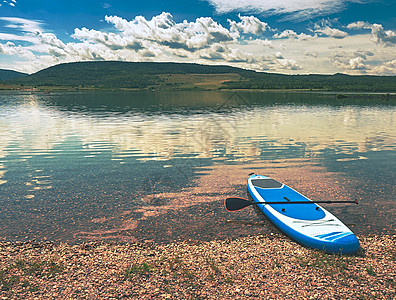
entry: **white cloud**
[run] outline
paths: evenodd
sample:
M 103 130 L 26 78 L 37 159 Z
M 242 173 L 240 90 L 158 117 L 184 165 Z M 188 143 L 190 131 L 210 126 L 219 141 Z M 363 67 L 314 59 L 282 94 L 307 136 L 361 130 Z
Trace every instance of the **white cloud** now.
M 307 40 L 316 38 L 317 36 L 308 35 L 304 33 L 297 34 L 295 31 L 288 29 L 286 30 L 284 30 L 281 34 L 277 33 L 273 35 L 273 38 L 278 39 L 296 39 L 301 41 L 305 41 Z
M 4 4 L 14 7 L 15 7 L 15 6 L 17 3 L 17 1 L 15 0 L 8 1 L 4 0 L 3 3 L 0 3 L 0 7 L 1 6 Z
M 35 36 L 21 35 L 14 34 L 0 33 L 0 40 L 11 41 L 26 41 L 32 43 L 33 43 L 37 42 L 37 38 Z
M 1 67 L 10 66 L 4 57 L 8 55 L 17 62 L 11 68 L 19 71 L 32 72 L 57 63 L 89 60 L 148 61 L 162 61 L 191 62 L 207 64 L 225 64 L 250 69 L 293 74 L 302 69 L 305 73 L 329 73 L 344 72 L 352 74 L 396 74 L 394 63 L 396 56 L 392 48 L 384 46 L 394 45 L 395 32 L 384 29 L 381 25 L 360 21 L 344 26 L 336 20 L 324 20 L 307 29 L 312 35 L 288 29 L 273 35 L 276 30 L 256 17 L 239 15 L 237 21 L 229 20 L 224 26 L 208 16 L 189 21 L 176 22 L 170 13 L 163 13 L 148 19 L 140 15 L 130 20 L 115 16 L 106 16 L 107 29 L 76 28 L 71 36 L 74 40 L 70 42 L 64 42 L 56 34 L 43 30 L 43 22 L 18 18 L 0 18 L 7 26 L 7 33 L 0 33 L 0 52 L 3 56 Z M 359 30 L 359 34 L 353 34 L 355 30 Z
M 11 42 L 7 42 L 6 44 L 0 44 L 0 52 L 1 54 L 12 55 L 18 56 L 24 58 L 28 60 L 32 60 L 36 59 L 36 56 L 30 51 L 19 45 L 15 45 L 15 44 Z
M 384 62 L 384 63 L 379 66 L 376 66 L 374 69 L 375 72 L 380 75 L 395 75 L 396 73 L 396 59 L 393 60 Z
M 360 71 L 368 69 L 368 68 L 365 63 L 365 59 L 361 56 L 357 56 L 356 57 L 354 53 L 349 53 L 344 51 L 340 52 L 341 51 L 336 51 L 333 55 L 331 59 L 332 63 L 338 67 L 344 70 L 360 70 Z
M 356 57 L 361 57 L 366 60 L 368 56 L 369 57 L 375 56 L 373 55 L 375 54 L 371 51 L 365 50 L 358 50 L 353 53 Z
M 358 22 L 354 22 L 347 25 L 347 28 L 350 29 L 356 29 L 354 30 L 361 29 L 369 29 L 370 27 L 370 23 L 362 21 L 356 21 Z
M 361 57 L 356 57 L 354 58 L 349 60 L 349 68 L 353 70 L 359 69 L 361 70 L 366 69 L 366 65 L 364 63 L 364 59 Z
M 284 30 L 282 33 L 278 34 L 278 33 L 273 36 L 275 38 L 280 38 L 278 39 L 285 38 L 297 38 L 298 36 L 296 32 L 292 30 L 287 29 L 289 30 Z
M 248 43 L 252 45 L 259 45 L 266 48 L 273 48 L 273 44 L 272 41 L 271 41 L 267 39 L 263 40 L 264 39 L 255 39 L 253 40 L 249 40 Z
M 257 18 L 253 16 L 241 16 L 239 13 L 238 17 L 240 18 L 241 22 L 231 21 L 233 20 L 228 20 L 228 21 L 230 25 L 230 31 L 233 32 L 237 32 L 237 33 L 241 32 L 245 34 L 250 34 L 259 35 L 265 32 L 269 27 L 267 23 L 261 21 Z
M 150 20 L 146 20 L 143 16 L 138 16 L 131 22 L 116 16 L 106 16 L 105 20 L 109 23 L 114 24 L 115 28 L 122 33 L 118 36 L 123 39 L 145 40 L 172 48 L 178 49 L 182 48 L 188 51 L 194 51 L 205 48 L 215 43 L 226 42 L 235 40 L 230 31 L 209 17 L 203 17 L 199 18 L 194 22 L 189 22 L 185 21 L 181 23 L 174 23 L 173 16 L 169 13 L 163 13 L 154 17 Z
M 378 24 L 372 24 L 371 27 L 372 37 L 374 42 L 384 44 L 388 46 L 390 46 L 396 44 L 396 33 L 393 31 L 389 30 L 385 31 L 382 25 Z
M 327 0 L 274 0 L 270 1 L 258 0 L 205 0 L 213 5 L 218 13 L 228 13 L 233 11 L 262 13 L 273 14 L 292 14 L 291 18 L 304 19 L 308 18 L 311 16 L 326 15 L 343 10 L 348 3 L 358 3 L 369 2 L 362 0 L 335 0 L 331 1 Z
M 293 59 L 286 59 L 282 58 L 284 59 L 278 59 L 277 61 L 281 68 L 281 69 L 294 70 L 300 70 L 303 68 Z
M 372 41 L 378 44 L 382 44 L 386 46 L 392 46 L 396 44 L 396 32 L 395 32 L 391 30 L 385 30 L 381 24 L 371 24 L 367 22 L 359 21 L 357 22 L 351 23 L 347 25 L 347 28 L 352 30 L 365 29 L 370 29 L 371 31 Z
M 345 38 L 345 37 L 349 34 L 345 32 L 335 28 L 331 28 L 328 26 L 324 26 L 326 27 L 319 29 L 317 29 L 314 31 L 328 36 L 331 37 L 339 39 Z
M 0 19 L 9 23 L 11 23 L 5 27 L 16 29 L 25 32 L 30 33 L 34 33 L 43 31 L 42 27 L 43 23 L 40 21 L 28 20 L 28 19 L 13 17 L 0 17 Z
M 169 13 L 163 13 L 150 19 L 138 16 L 130 21 L 116 16 L 106 16 L 105 20 L 114 26 L 115 31 L 110 32 L 84 28 L 76 28 L 72 37 L 77 41 L 65 43 L 54 34 L 42 30 L 40 22 L 14 18 L 2 18 L 11 24 L 7 26 L 23 33 L 19 35 L 0 34 L 0 39 L 11 38 L 15 41 L 29 41 L 33 44 L 28 47 L 3 45 L 2 53 L 22 56 L 22 48 L 31 53 L 36 52 L 40 57 L 46 57 L 45 61 L 52 64 L 62 62 L 89 60 L 112 60 L 135 61 L 179 61 L 184 59 L 190 61 L 199 61 L 208 63 L 217 61 L 245 67 L 262 68 L 262 55 L 257 57 L 251 53 L 242 50 L 237 47 L 241 43 L 237 40 L 246 35 L 252 37 L 262 34 L 266 29 L 268 25 L 254 17 L 239 16 L 240 22 L 231 23 L 229 28 L 224 27 L 209 17 L 201 17 L 192 22 L 185 21 L 178 23 L 173 20 L 173 16 Z M 267 40 L 255 39 L 247 42 L 259 44 L 262 46 L 271 47 L 271 42 Z M 31 58 L 37 62 L 39 57 Z M 234 34 L 236 29 L 239 34 Z
M 36 35 L 40 42 L 41 43 L 47 45 L 53 46 L 59 48 L 65 48 L 66 46 L 62 41 L 57 38 L 55 34 L 51 33 L 46 33 L 38 32 Z
M 122 36 L 118 34 L 112 33 L 107 33 L 95 30 L 84 28 L 80 29 L 76 28 L 74 34 L 71 36 L 82 41 L 86 41 L 92 43 L 102 44 L 108 47 L 113 50 L 116 50 L 125 48 L 137 50 L 143 48 L 142 43 L 138 40 L 132 36 Z
M 278 59 L 283 59 L 284 58 L 281 52 L 280 53 L 279 51 L 275 53 L 275 57 Z
M 304 54 L 305 56 L 317 58 L 318 56 L 318 52 L 315 51 L 305 50 Z

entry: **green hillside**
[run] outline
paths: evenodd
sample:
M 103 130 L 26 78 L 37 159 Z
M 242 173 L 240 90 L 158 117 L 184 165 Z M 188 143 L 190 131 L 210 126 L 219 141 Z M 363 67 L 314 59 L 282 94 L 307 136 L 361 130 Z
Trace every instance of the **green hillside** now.
M 342 74 L 326 75 L 317 75 L 313 74 L 309 75 L 289 75 L 260 73 L 254 73 L 252 74 L 248 74 L 247 78 L 248 80 L 237 82 L 229 82 L 225 84 L 230 88 L 249 89 L 310 89 L 330 91 L 348 91 L 371 92 L 396 92 L 396 76 L 354 76 Z
M 256 72 L 228 66 L 213 66 L 185 63 L 122 62 L 102 61 L 100 62 L 83 62 L 62 64 L 45 69 L 28 76 L 10 81 L 10 83 L 25 86 L 85 87 L 102 88 L 140 88 L 185 89 L 197 88 L 204 89 L 307 89 L 330 91 L 386 92 L 396 92 L 396 76 L 353 76 L 341 74 L 329 75 L 287 75 L 271 73 Z
M 115 62 L 101 61 L 103 62 L 83 62 L 62 64 L 45 69 L 38 72 L 27 77 L 13 81 L 17 84 L 33 86 L 61 86 L 111 88 L 144 88 L 162 85 L 166 80 L 158 75 L 169 74 L 218 74 L 244 72 L 243 70 L 226 66 L 208 66 L 195 64 L 175 63 Z
M 27 76 L 29 75 L 27 74 L 15 71 L 9 70 L 0 69 L 0 81 L 9 80 L 20 78 Z

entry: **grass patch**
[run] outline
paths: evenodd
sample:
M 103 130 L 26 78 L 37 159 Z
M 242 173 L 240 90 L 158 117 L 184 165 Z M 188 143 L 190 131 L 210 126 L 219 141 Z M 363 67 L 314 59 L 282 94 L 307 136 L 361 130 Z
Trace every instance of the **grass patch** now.
M 43 262 L 35 261 L 29 266 L 26 272 L 31 275 L 41 275 L 44 271 L 44 266 Z
M 328 254 L 324 252 L 316 250 L 312 250 L 309 257 L 303 258 L 297 256 L 297 261 L 300 267 L 310 267 L 322 269 L 324 270 L 325 274 L 330 275 L 334 275 L 342 272 L 348 269 L 350 262 L 350 258 L 337 254 Z
M 367 273 L 372 276 L 376 276 L 376 272 L 373 270 L 373 266 L 371 265 L 367 266 L 366 265 L 366 269 L 365 267 Z
M 229 284 L 233 284 L 234 282 L 232 278 L 230 277 L 226 277 L 225 280 L 225 282 Z
M 164 259 L 160 259 L 163 263 L 163 267 L 161 269 L 162 274 L 171 274 L 171 276 L 175 279 L 179 276 L 188 280 L 191 285 L 194 279 L 196 279 L 196 274 L 191 270 L 188 267 L 179 256 L 177 254 L 172 257 L 166 260 Z
M 53 260 L 47 261 L 32 261 L 32 262 L 21 259 L 18 259 L 13 262 L 6 268 L 0 271 L 0 282 L 1 290 L 6 291 L 10 290 L 15 286 L 20 285 L 24 288 L 29 288 L 29 290 L 34 292 L 38 290 L 38 288 L 32 285 L 30 281 L 32 276 L 53 276 L 64 271 L 64 267 L 62 263 L 58 263 Z
M 206 259 L 206 261 L 209 265 L 212 270 L 213 270 L 214 274 L 221 274 L 221 272 L 217 265 L 216 264 L 212 259 Z
M 172 271 L 174 271 L 178 270 L 179 267 L 183 265 L 183 264 L 179 256 L 176 256 L 168 260 L 169 268 Z
M 11 289 L 12 287 L 20 282 L 20 276 L 16 275 L 9 275 L 11 276 L 3 277 L 0 282 L 2 286 L 2 288 L 0 288 L 4 291 L 7 291 Z
M 15 261 L 14 264 L 15 268 L 20 269 L 22 270 L 26 268 L 27 262 L 26 264 L 25 260 L 21 259 L 19 259 Z
M 50 261 L 48 264 L 48 276 L 50 276 L 59 273 L 63 272 L 64 268 L 65 267 L 61 264 L 59 264 L 54 261 Z
M 223 279 L 225 283 L 229 284 L 233 284 L 234 282 L 232 276 L 227 276 L 221 272 L 220 268 L 219 267 L 212 258 L 207 258 L 205 262 L 209 265 L 210 269 L 209 273 L 207 277 L 209 280 L 214 281 L 216 276 L 218 276 Z M 229 269 L 234 271 L 234 267 L 230 267 Z
M 190 280 L 193 280 L 195 278 L 195 274 L 188 269 L 187 268 L 183 268 L 182 273 L 184 277 Z
M 126 279 L 131 278 L 137 275 L 142 276 L 148 276 L 150 272 L 152 272 L 155 268 L 149 264 L 145 263 L 144 263 L 140 265 L 134 264 L 130 267 L 125 270 L 124 275 L 124 276 Z

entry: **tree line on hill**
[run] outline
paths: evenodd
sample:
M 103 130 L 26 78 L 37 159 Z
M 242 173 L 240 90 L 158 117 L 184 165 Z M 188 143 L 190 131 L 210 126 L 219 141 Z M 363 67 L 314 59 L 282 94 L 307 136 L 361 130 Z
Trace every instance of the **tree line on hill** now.
M 4 81 L 11 80 L 28 76 L 28 74 L 15 71 L 10 70 L 0 69 L 0 81 Z
M 336 91 L 349 91 L 372 92 L 396 92 L 396 76 L 374 76 L 356 75 L 354 76 L 342 74 L 326 75 L 317 75 L 313 74 L 309 75 L 289 75 L 262 73 L 254 73 L 249 75 L 248 73 L 247 80 L 242 80 L 238 82 L 229 82 L 225 83 L 228 88 L 241 89 L 306 89 L 313 90 Z
M 102 61 L 100 62 L 88 62 L 66 63 L 47 68 L 31 75 L 20 73 L 10 77 L 3 78 L 0 71 L 0 79 L 9 84 L 24 86 L 56 86 L 79 87 L 112 88 L 138 88 L 142 89 L 164 85 L 164 78 L 158 75 L 171 74 L 239 74 L 241 79 L 236 81 L 229 81 L 224 83 L 221 88 L 228 89 L 305 89 L 335 91 L 392 92 L 396 92 L 396 76 L 354 76 L 342 74 L 326 75 L 291 75 L 257 72 L 229 66 L 213 66 L 188 63 L 166 63 Z

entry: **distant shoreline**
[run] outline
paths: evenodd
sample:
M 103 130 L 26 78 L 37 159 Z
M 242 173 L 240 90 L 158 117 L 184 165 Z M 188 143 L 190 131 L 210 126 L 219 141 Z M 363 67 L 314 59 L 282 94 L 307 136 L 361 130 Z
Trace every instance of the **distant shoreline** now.
M 95 62 L 80 62 L 59 64 L 19 78 L 9 79 L 4 79 L 1 83 L 4 88 L 20 87 L 44 89 L 50 90 L 55 89 L 111 89 L 196 90 L 240 89 L 249 90 L 302 90 L 342 92 L 396 92 L 396 76 L 358 75 L 349 75 L 340 73 L 334 74 L 288 74 L 264 72 L 260 72 L 222 65 L 205 65 L 190 63 L 147 62 L 97 61 Z
M 34 88 L 23 88 L 15 86 L 9 87 L 0 86 L 0 93 L 5 92 L 26 92 L 42 94 L 44 93 L 61 92 L 138 92 L 236 92 L 245 92 L 278 93 L 303 93 L 333 95 L 337 96 L 341 95 L 350 96 L 375 96 L 396 97 L 396 92 L 386 92 L 350 91 L 340 91 L 322 90 L 318 89 L 314 90 L 310 89 L 230 89 L 226 88 L 216 89 L 206 89 L 184 88 L 176 89 L 160 88 L 156 89 L 150 88 L 104 88 L 92 87 L 76 88 L 65 86 L 56 86 L 46 87 L 46 86 Z

